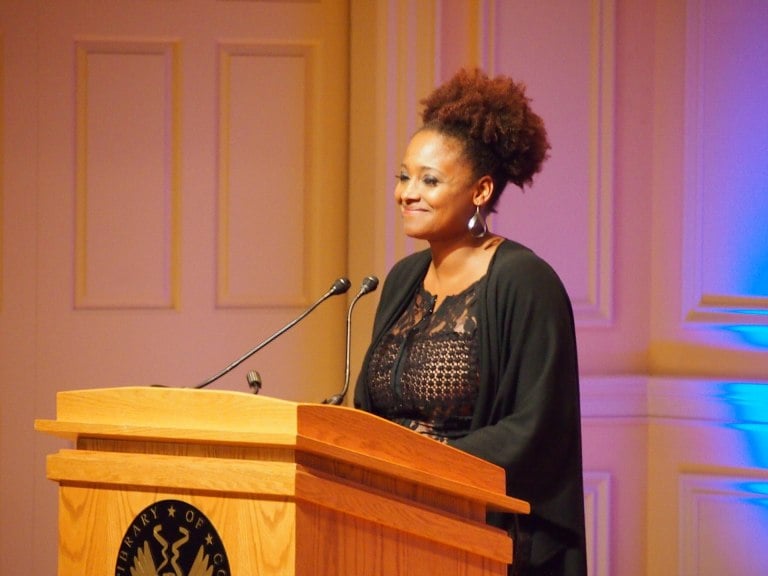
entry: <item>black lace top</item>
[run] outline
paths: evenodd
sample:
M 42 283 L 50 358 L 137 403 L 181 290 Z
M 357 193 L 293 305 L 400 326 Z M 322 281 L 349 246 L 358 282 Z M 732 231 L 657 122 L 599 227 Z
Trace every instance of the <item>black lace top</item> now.
M 442 441 L 463 436 L 469 431 L 479 386 L 478 353 L 476 334 L 477 325 L 476 298 L 480 280 L 457 295 L 448 296 L 433 314 L 436 298 L 422 287 L 407 309 L 373 352 L 368 372 L 368 379 L 372 411 L 385 418 Z

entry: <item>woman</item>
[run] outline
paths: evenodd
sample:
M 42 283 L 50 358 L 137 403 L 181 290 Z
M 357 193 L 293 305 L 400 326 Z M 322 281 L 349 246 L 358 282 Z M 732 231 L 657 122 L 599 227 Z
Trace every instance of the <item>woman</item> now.
M 429 249 L 406 257 L 392 268 L 384 285 L 377 310 L 372 339 L 355 390 L 355 405 L 503 467 L 506 471 L 508 494 L 531 502 L 530 516 L 489 515 L 489 522 L 510 530 L 515 542 L 515 561 L 509 573 L 530 575 L 581 576 L 586 574 L 577 354 L 571 304 L 562 283 L 550 266 L 524 246 L 489 232 L 484 221 L 509 181 L 520 187 L 531 183 L 546 157 L 549 145 L 542 120 L 531 111 L 523 86 L 506 77 L 490 78 L 480 71 L 462 71 L 424 100 L 423 126 L 411 139 L 396 178 L 395 199 L 401 210 L 406 235 L 428 241 Z

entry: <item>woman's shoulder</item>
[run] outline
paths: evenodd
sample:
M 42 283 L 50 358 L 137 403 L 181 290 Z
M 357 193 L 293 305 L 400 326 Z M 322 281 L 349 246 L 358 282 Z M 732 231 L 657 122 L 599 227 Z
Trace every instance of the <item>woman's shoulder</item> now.
M 396 275 L 402 275 L 419 274 L 426 270 L 431 260 L 431 254 L 429 250 L 421 250 L 404 257 L 395 263 L 387 276 Z
M 423 250 L 406 256 L 395 263 L 386 275 L 384 286 L 384 292 L 405 290 L 421 280 L 425 274 L 431 260 L 431 256 L 429 250 Z
M 532 249 L 518 242 L 508 239 L 504 239 L 497 249 L 494 260 L 495 265 L 501 265 L 501 268 L 507 270 L 509 265 L 521 266 L 525 266 L 533 268 L 552 269 L 548 262 L 541 257 Z
M 506 239 L 499 246 L 489 270 L 489 277 L 496 281 L 520 287 L 530 286 L 532 287 L 545 285 L 562 286 L 562 281 L 552 266 L 543 258 L 530 248 L 516 241 Z

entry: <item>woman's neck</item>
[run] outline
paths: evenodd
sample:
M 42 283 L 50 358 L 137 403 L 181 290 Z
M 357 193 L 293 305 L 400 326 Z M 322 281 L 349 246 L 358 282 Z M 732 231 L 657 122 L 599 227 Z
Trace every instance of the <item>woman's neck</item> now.
M 470 242 L 465 241 L 450 243 L 430 243 L 432 261 L 424 281 L 425 289 L 439 297 L 460 293 L 469 286 L 486 274 L 492 256 L 503 238 L 493 235 L 489 235 L 481 239 L 474 239 Z

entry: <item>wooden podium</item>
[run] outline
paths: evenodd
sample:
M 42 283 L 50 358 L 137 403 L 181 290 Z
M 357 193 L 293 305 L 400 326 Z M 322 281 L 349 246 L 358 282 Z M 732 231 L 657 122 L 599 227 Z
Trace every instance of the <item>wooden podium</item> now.
M 393 576 L 435 574 L 443 576 L 505 575 L 512 558 L 512 541 L 505 532 L 485 524 L 486 509 L 529 513 L 528 503 L 505 496 L 503 469 L 365 412 L 345 407 L 296 403 L 236 392 L 145 387 L 131 387 L 61 392 L 57 396 L 57 420 L 36 420 L 35 429 L 74 441 L 74 446 L 47 457 L 47 477 L 59 483 L 59 576 L 145 575 L 176 576 Z

